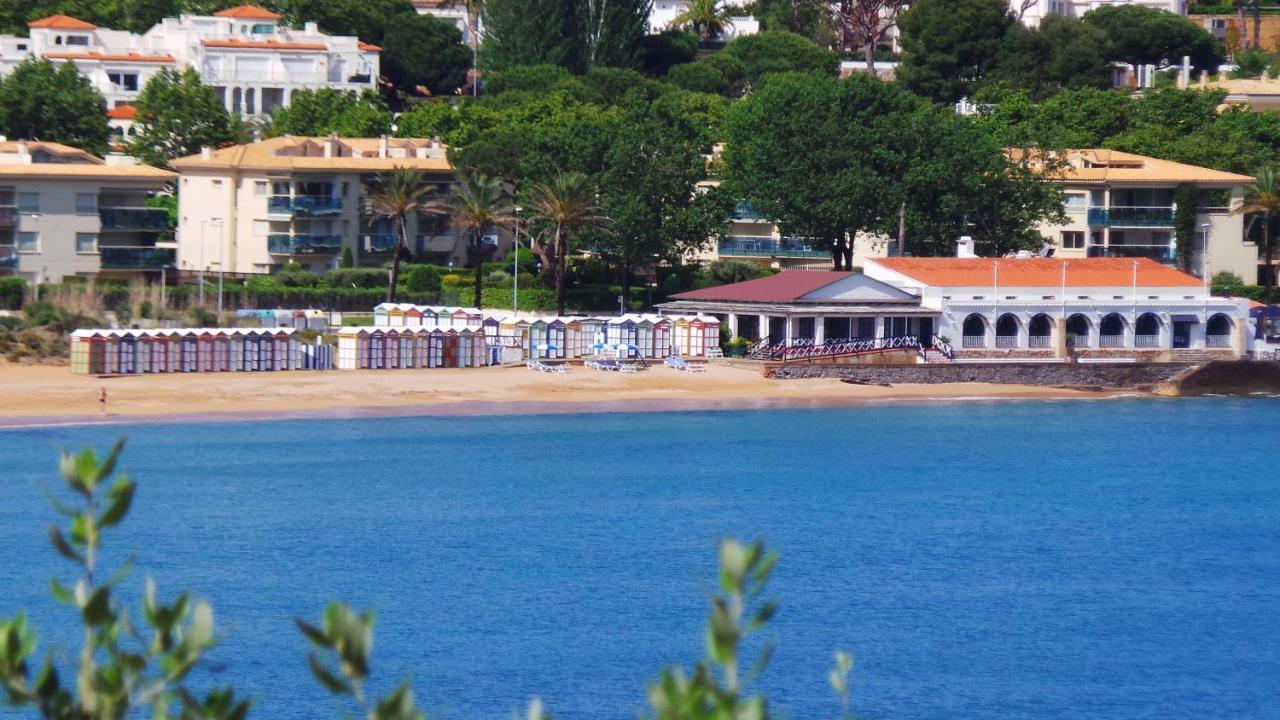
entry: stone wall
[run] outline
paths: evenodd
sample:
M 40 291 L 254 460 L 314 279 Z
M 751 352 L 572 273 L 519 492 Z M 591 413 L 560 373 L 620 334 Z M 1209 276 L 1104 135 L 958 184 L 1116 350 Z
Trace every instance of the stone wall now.
M 1258 393 L 1280 394 L 1280 361 L 1214 361 L 1197 368 L 1176 379 L 1175 388 L 1178 395 L 1205 395 L 1212 394 L 1235 395 L 1246 395 Z
M 855 380 L 875 384 L 896 384 L 919 383 L 929 384 L 970 382 L 979 383 L 1114 388 L 1150 388 L 1194 367 L 1186 363 L 937 363 L 904 365 L 776 365 L 766 369 L 765 376 L 781 379 L 826 378 Z

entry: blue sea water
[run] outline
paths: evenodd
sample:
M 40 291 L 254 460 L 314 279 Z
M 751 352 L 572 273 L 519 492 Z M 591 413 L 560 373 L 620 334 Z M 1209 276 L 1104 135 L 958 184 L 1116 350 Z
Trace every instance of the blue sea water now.
M 56 519 L 42 492 L 57 487 L 55 451 L 129 438 L 122 466 L 141 482 L 133 514 L 109 540 L 109 562 L 136 552 L 139 566 L 124 595 L 135 601 L 143 575 L 155 577 L 163 595 L 188 586 L 213 603 L 223 641 L 198 674 L 256 697 L 255 716 L 281 719 L 335 717 L 336 701 L 310 680 L 294 617 L 316 618 L 331 597 L 376 609 L 375 691 L 412 677 L 420 703 L 443 718 L 501 718 L 537 694 L 559 719 L 631 719 L 645 709 L 645 685 L 665 664 L 697 661 L 719 537 L 763 538 L 783 553 L 771 589 L 783 606 L 769 634 L 778 648 L 758 686 L 786 718 L 832 718 L 840 708 L 825 679 L 834 649 L 854 652 L 854 709 L 861 719 L 1004 718 L 1280 718 L 1280 473 L 1276 468 L 1280 400 L 1135 400 L 1131 401 L 993 403 L 705 413 L 323 420 L 0 430 L 0 616 L 28 607 L 44 641 L 75 645 L 73 618 L 47 596 L 47 577 L 69 572 L 45 541 L 45 527 Z

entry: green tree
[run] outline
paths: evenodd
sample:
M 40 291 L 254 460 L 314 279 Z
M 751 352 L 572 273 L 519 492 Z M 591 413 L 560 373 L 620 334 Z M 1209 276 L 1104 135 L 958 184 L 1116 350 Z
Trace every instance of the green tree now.
M 591 68 L 612 68 L 637 69 L 642 61 L 643 41 L 647 33 L 649 16 L 652 9 L 652 0 L 585 0 L 587 39 L 585 66 Z
M 838 39 L 838 20 L 830 5 L 823 3 L 806 0 L 758 0 L 755 4 L 754 15 L 759 22 L 761 30 L 790 32 L 801 36 L 824 48 L 836 46 Z M 853 3 L 843 3 L 840 8 L 847 9 Z M 880 4 L 883 0 L 869 0 Z M 894 23 L 890 22 L 885 25 L 891 28 Z
M 803 73 L 816 72 L 833 77 L 838 73 L 839 59 L 837 55 L 798 35 L 787 32 L 761 32 L 735 38 L 719 53 L 708 60 L 741 62 L 743 80 L 749 85 L 753 86 L 761 81 L 766 75 L 774 73 Z
M 692 29 L 703 42 L 719 36 L 733 25 L 734 10 L 720 0 L 689 0 L 687 7 L 670 21 L 669 29 Z
M 469 257 L 475 271 L 473 307 L 480 307 L 482 301 L 483 263 L 486 249 L 484 238 L 490 231 L 502 226 L 508 226 L 516 222 L 513 204 L 500 179 L 471 171 L 459 170 L 455 175 L 456 181 L 451 192 L 447 197 L 429 202 L 426 208 L 428 212 L 449 217 L 454 227 L 462 231 L 466 239 Z
M 1272 301 L 1276 278 L 1274 258 L 1274 229 L 1276 222 L 1280 217 L 1280 174 L 1272 167 L 1264 167 L 1256 172 L 1254 184 L 1246 188 L 1243 204 L 1232 212 L 1252 216 L 1250 222 L 1261 225 L 1262 239 L 1260 257 L 1261 263 L 1264 267 L 1261 273 L 1264 287 L 1262 302 L 1268 303 Z
M 993 68 L 984 78 L 984 82 L 1004 83 L 1014 88 L 1026 89 L 1035 97 L 1047 97 L 1063 89 L 1097 88 L 1106 89 L 1111 85 L 1111 71 L 1106 55 L 1107 37 L 1100 29 L 1076 19 L 1061 15 L 1051 15 L 1042 21 L 1038 28 L 1028 29 L 1018 24 L 1011 26 L 1002 43 Z
M 420 85 L 433 95 L 450 95 L 466 84 L 467 74 L 472 62 L 472 52 L 462 43 L 462 33 L 453 25 L 432 16 L 416 15 L 400 17 L 386 29 L 382 42 L 383 49 L 381 66 L 383 74 L 402 91 L 413 94 Z
M 410 216 L 429 209 L 431 201 L 427 198 L 433 189 L 426 184 L 422 170 L 409 167 L 397 167 L 379 176 L 374 188 L 365 197 L 366 213 L 391 220 L 395 228 L 397 243 L 389 269 L 387 299 L 388 304 L 395 302 L 399 276 L 400 263 L 403 256 L 409 254 L 407 238 L 407 223 Z
M 416 13 L 410 0 L 275 0 L 271 3 L 284 17 L 285 21 L 298 28 L 307 22 L 316 22 L 321 30 L 329 34 L 352 35 L 371 43 L 382 44 L 387 29 L 397 25 Z M 231 0 L 230 4 L 239 4 L 239 0 Z
M 639 69 L 649 76 L 658 77 L 665 75 L 673 67 L 695 60 L 699 38 L 693 33 L 680 30 L 666 30 L 658 34 L 648 35 L 641 39 Z
M 109 129 L 105 113 L 105 99 L 80 72 L 72 62 L 65 62 L 56 69 L 48 59 L 29 58 L 19 64 L 8 77 L 0 81 L 0 131 L 8 137 L 58 142 L 87 150 L 100 156 L 107 152 Z
M 390 133 L 392 115 L 381 98 L 372 92 L 366 91 L 358 95 L 345 91 L 328 88 L 316 90 L 302 90 L 294 96 L 289 106 L 276 110 L 271 131 L 276 135 L 323 136 L 335 134 L 341 137 L 376 137 Z
M 516 66 L 546 64 L 557 65 L 578 73 L 586 69 L 587 57 L 585 18 L 580 0 L 488 0 L 481 11 L 485 31 L 480 50 L 481 67 L 491 71 L 502 71 Z
M 1195 250 L 1196 234 L 1196 214 L 1198 210 L 1199 190 L 1193 185 L 1184 182 L 1176 187 L 1173 194 L 1173 202 L 1175 206 L 1174 229 L 1177 268 L 1188 273 L 1192 271 L 1191 259 Z
M 1139 5 L 1116 5 L 1099 7 L 1084 14 L 1084 22 L 1103 30 L 1109 39 L 1109 58 L 1135 66 L 1149 64 L 1162 68 L 1179 63 L 1184 56 L 1189 56 L 1194 67 L 1201 70 L 1213 70 L 1222 60 L 1221 51 L 1216 41 L 1210 33 L 1192 21 L 1176 14 Z
M 557 312 L 562 316 L 565 312 L 565 281 L 568 255 L 577 233 L 590 228 L 603 228 L 609 220 L 601 214 L 594 183 L 585 175 L 578 172 L 556 174 L 548 183 L 534 185 L 529 192 L 527 201 L 533 214 L 535 226 L 541 226 L 547 238 L 539 236 L 534 246 L 534 250 L 546 267 L 552 268 L 555 278 Z
M 938 102 L 954 103 L 964 97 L 972 97 L 975 87 L 995 65 L 1004 39 L 1011 26 L 1016 22 L 1005 0 L 919 0 L 899 20 L 903 53 L 902 62 L 897 71 L 897 80 L 914 93 Z
M 203 85 L 194 69 L 188 68 L 182 71 L 166 69 L 153 76 L 144 87 L 136 103 L 135 137 L 130 146 L 130 153 L 150 165 L 163 166 L 175 158 L 198 153 L 203 146 L 215 147 L 234 141 L 234 135 L 228 113 L 211 88 Z

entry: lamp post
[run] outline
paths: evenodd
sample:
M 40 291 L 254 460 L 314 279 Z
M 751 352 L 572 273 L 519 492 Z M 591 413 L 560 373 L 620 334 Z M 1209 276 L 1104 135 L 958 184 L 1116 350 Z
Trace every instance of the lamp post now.
M 514 228 L 513 253 L 513 317 L 518 313 L 518 254 L 520 247 L 520 214 L 523 207 L 517 206 L 513 209 L 516 217 Z
M 1212 223 L 1205 223 L 1199 224 L 1201 239 L 1201 250 L 1202 280 L 1206 289 L 1210 288 L 1210 281 L 1207 264 L 1208 262 L 1208 247 L 1209 233 L 1208 229 L 1212 227 Z
M 201 229 L 200 246 L 200 251 L 198 265 L 198 302 L 203 308 L 204 302 L 204 273 L 205 269 L 204 258 L 204 247 L 206 239 L 206 227 L 207 219 L 202 218 L 200 222 Z
M 212 224 L 218 231 L 219 252 L 218 273 L 217 302 L 217 311 L 220 316 L 223 309 L 223 277 L 225 270 L 225 244 L 222 231 L 223 223 L 222 218 L 213 218 Z

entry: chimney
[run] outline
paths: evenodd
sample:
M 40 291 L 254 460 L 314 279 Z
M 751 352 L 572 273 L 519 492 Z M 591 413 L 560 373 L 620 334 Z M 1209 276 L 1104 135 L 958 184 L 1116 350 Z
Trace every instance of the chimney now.
M 32 160 L 27 139 L 19 139 L 17 142 L 17 151 L 19 163 L 26 164 L 30 164 Z
M 213 157 L 213 148 L 207 145 L 201 147 L 201 161 L 212 161 Z
M 323 157 L 328 158 L 336 157 L 337 155 L 336 147 L 337 143 L 337 138 L 336 134 L 331 134 L 324 142 Z
M 386 159 L 389 155 L 388 140 L 388 136 L 384 134 L 380 136 L 378 152 L 378 157 Z
M 304 26 L 304 32 L 308 35 L 315 35 L 319 34 L 317 22 L 306 22 Z
M 976 257 L 974 250 L 974 242 L 971 236 L 962 236 L 957 240 L 956 258 L 972 258 Z

